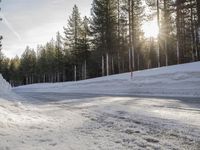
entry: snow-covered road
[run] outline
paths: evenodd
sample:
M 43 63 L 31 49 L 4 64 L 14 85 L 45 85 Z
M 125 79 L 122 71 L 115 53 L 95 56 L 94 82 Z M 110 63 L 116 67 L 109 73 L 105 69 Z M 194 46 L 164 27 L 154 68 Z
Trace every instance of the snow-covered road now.
M 200 101 L 196 98 L 153 98 L 126 96 L 89 94 L 73 93 L 69 94 L 59 93 L 18 92 L 18 94 L 25 98 L 22 105 L 17 105 L 17 107 L 23 106 L 19 112 L 19 114 L 15 112 L 19 120 L 8 119 L 6 130 L 0 131 L 0 149 L 31 150 L 53 150 L 57 149 L 62 150 L 123 150 L 159 149 L 196 150 L 200 149 Z

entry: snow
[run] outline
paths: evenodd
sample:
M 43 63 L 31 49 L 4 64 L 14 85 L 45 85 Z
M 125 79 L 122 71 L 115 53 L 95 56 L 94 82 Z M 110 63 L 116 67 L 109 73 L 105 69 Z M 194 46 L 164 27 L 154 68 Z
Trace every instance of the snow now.
M 199 91 L 200 87 L 200 62 L 193 63 L 135 72 L 132 80 L 129 73 L 99 78 L 76 82 L 72 82 L 49 84 L 37 84 L 19 87 L 11 89 L 10 85 L 0 76 L 0 150 L 53 150 L 57 149 L 62 150 L 131 150 L 156 150 L 166 149 L 189 150 L 200 150 L 200 96 Z
M 134 72 L 132 80 L 130 73 L 98 78 L 75 82 L 57 83 L 36 84 L 15 88 L 16 92 L 22 90 L 28 92 L 48 92 L 71 93 L 84 93 L 105 94 L 128 95 L 140 96 L 139 95 L 153 96 L 186 97 L 200 97 L 200 62 L 178 65 L 173 66 L 147 70 Z
M 27 97 L 31 97 L 36 100 L 46 100 L 42 103 L 30 104 L 28 98 L 26 103 L 23 103 L 24 108 L 13 107 L 11 108 L 5 108 L 11 110 L 5 116 L 0 119 L 4 121 L 4 126 L 0 126 L 0 149 L 31 150 L 45 149 L 52 150 L 56 149 L 65 150 L 78 149 L 87 150 L 108 150 L 120 150 L 127 149 L 125 150 L 139 149 L 143 150 L 150 149 L 188 149 L 195 150 L 199 148 L 200 138 L 200 117 L 199 110 L 200 106 L 190 106 L 183 101 L 175 99 L 166 99 L 144 98 L 124 96 L 114 96 L 82 95 L 70 95 L 73 96 L 68 98 L 69 94 L 63 95 L 52 93 L 43 93 L 24 93 Z
M 8 84 L 4 78 L 3 78 L 1 74 L 0 75 L 0 96 L 4 95 L 5 94 L 10 92 L 11 91 L 11 87 L 9 83 Z

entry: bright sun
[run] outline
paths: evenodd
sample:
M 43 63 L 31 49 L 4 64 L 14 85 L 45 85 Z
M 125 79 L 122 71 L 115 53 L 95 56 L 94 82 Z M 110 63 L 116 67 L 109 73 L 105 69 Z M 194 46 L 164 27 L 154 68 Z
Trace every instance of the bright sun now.
M 154 19 L 154 20 L 146 22 L 144 22 L 143 26 L 142 24 L 142 29 L 144 33 L 144 36 L 147 38 L 154 37 L 152 38 L 157 38 L 157 37 L 159 33 L 159 31 L 156 19 Z

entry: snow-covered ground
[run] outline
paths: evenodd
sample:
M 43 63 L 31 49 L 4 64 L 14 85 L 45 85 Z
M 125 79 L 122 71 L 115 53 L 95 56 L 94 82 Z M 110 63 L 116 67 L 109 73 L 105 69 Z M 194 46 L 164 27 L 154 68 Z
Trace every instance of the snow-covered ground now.
M 0 97 L 1 97 L 6 94 L 10 93 L 11 89 L 11 88 L 10 84 L 6 82 L 3 78 L 1 74 L 0 75 Z
M 200 97 L 200 62 L 195 62 L 197 63 L 192 63 L 172 66 L 159 68 L 136 72 L 133 73 L 133 77 L 131 80 L 131 74 L 129 73 L 104 77 L 82 81 L 77 82 L 53 83 L 31 85 L 19 87 L 14 90 L 18 91 L 23 90 L 23 92 L 48 92 L 71 93 L 83 93 L 106 94 L 129 95 L 139 96 L 138 95 L 155 96 L 159 96 L 182 97 Z
M 200 150 L 200 62 L 149 70 L 134 73 L 133 79 L 130 78 L 130 73 L 76 82 L 49 84 L 38 84 L 19 87 L 11 90 L 5 90 L 4 85 L 10 86 L 6 82 L 1 79 L 0 90 L 4 88 L 4 96 L 0 96 L 0 150 L 53 150 L 57 149 L 62 150 L 169 150 Z

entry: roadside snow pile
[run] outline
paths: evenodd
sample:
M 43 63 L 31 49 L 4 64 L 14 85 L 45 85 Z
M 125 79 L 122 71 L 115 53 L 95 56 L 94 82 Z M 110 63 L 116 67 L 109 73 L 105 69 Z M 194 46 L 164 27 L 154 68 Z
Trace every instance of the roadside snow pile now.
M 13 90 L 21 90 L 24 92 L 48 92 L 71 93 L 83 93 L 106 94 L 126 95 L 158 96 L 170 96 L 175 97 L 173 96 L 182 97 L 200 97 L 200 62 L 194 62 L 196 63 L 191 63 L 171 66 L 134 72 L 131 80 L 131 74 L 127 73 L 105 77 L 76 82 L 55 83 L 55 84 L 51 83 L 43 84 L 37 84 L 19 87 Z
M 30 116 L 29 111 L 30 111 L 29 108 L 25 107 L 20 101 L 17 100 L 23 100 L 22 98 L 13 92 L 10 84 L 3 78 L 1 74 L 0 75 L 0 133 L 2 133 L 2 131 L 1 130 L 6 128 L 9 127 L 15 126 L 15 124 L 25 124 L 26 122 L 26 120 L 28 120 L 32 123 L 38 123 L 39 121 L 43 123 L 44 119 L 42 121 L 40 118 L 36 118 L 40 115 L 38 113 L 32 114 Z M 35 115 L 36 117 L 33 116 Z M 0 148 L 1 150 L 1 146 Z
M 6 93 L 12 92 L 11 91 L 11 87 L 9 83 L 3 78 L 1 74 L 0 75 L 0 96 Z
M 13 92 L 12 89 L 11 85 L 3 78 L 1 74 L 0 75 L 0 100 L 3 100 L 16 101 L 23 99 L 18 95 Z

